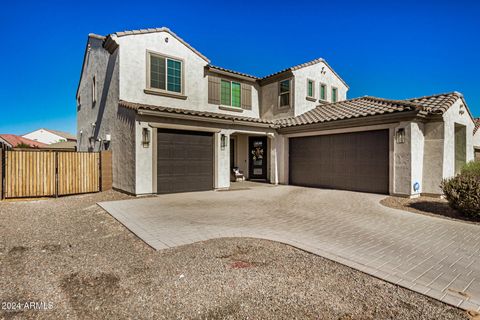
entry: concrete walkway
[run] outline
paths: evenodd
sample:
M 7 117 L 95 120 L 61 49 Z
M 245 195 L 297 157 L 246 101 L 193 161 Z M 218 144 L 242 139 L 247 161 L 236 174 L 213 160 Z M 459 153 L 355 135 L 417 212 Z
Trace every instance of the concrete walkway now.
M 385 196 L 343 191 L 315 189 L 287 186 L 258 186 L 228 191 L 213 191 L 164 195 L 148 198 L 98 203 L 108 212 L 148 244 L 157 250 L 220 237 L 256 237 L 282 242 L 319 255 L 466 310 L 480 310 L 480 226 L 476 225 L 401 211 L 384 207 L 378 203 Z

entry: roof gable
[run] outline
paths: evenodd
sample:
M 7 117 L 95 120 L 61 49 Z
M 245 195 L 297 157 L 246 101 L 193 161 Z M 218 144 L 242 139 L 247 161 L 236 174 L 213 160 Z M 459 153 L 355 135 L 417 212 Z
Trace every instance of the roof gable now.
M 270 78 L 284 73 L 298 70 L 307 67 L 320 63 L 324 63 L 337 78 L 348 88 L 349 88 L 348 84 L 341 78 L 331 66 L 327 63 L 325 59 L 321 58 L 318 58 L 304 63 L 293 66 L 268 75 L 261 78 L 261 80 L 269 79 Z
M 152 28 L 135 30 L 131 30 L 113 33 L 113 34 L 108 36 L 107 38 L 109 38 L 113 36 L 117 37 L 121 37 L 135 35 L 140 35 L 145 34 L 165 32 L 168 33 L 200 57 L 208 63 L 210 63 L 210 60 L 204 55 L 194 48 L 188 43 L 168 28 L 166 27 L 163 27 L 159 28 Z

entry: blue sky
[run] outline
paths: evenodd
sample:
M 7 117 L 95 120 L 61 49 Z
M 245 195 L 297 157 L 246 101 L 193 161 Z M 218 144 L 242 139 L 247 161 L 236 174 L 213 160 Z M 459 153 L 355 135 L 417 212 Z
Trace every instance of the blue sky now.
M 84 1 L 76 3 L 65 1 L 11 1 L 2 4 L 0 15 L 0 28 L 2 32 L 0 86 L 0 133 L 22 134 L 40 127 L 75 132 L 76 120 L 75 94 L 88 33 L 106 34 L 124 30 L 167 26 L 205 55 L 216 65 L 260 76 L 319 57 L 324 57 L 350 86 L 349 98 L 366 95 L 398 99 L 455 91 L 462 91 L 473 114 L 480 117 L 480 1 L 400 1 L 396 3 L 368 1 L 317 1 L 307 2 L 298 0 L 287 2 L 278 1 L 196 2 L 180 1 Z

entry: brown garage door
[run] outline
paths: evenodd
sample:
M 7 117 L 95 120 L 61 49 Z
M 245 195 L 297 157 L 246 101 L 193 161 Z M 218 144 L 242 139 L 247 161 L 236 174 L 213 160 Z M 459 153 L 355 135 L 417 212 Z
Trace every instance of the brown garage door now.
M 213 189 L 213 133 L 171 130 L 157 130 L 157 193 L 169 193 L 195 191 L 209 190 Z
M 289 149 L 289 184 L 297 185 L 378 193 L 389 193 L 389 151 L 388 130 L 379 130 L 371 131 L 330 135 L 290 138 Z

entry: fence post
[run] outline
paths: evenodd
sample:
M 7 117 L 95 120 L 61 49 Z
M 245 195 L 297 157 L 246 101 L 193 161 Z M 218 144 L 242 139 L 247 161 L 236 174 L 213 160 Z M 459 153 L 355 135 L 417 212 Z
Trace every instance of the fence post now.
M 100 191 L 106 191 L 112 189 L 113 182 L 112 159 L 112 153 L 111 149 L 106 151 L 101 151 L 100 154 Z
M 54 160 L 55 166 L 55 194 L 55 198 L 58 198 L 59 190 L 59 183 L 58 160 L 58 152 L 54 152 L 54 154 L 55 162 Z
M 1 147 L 0 149 L 0 200 L 3 200 L 4 198 L 3 186 L 4 182 L 4 151 Z

